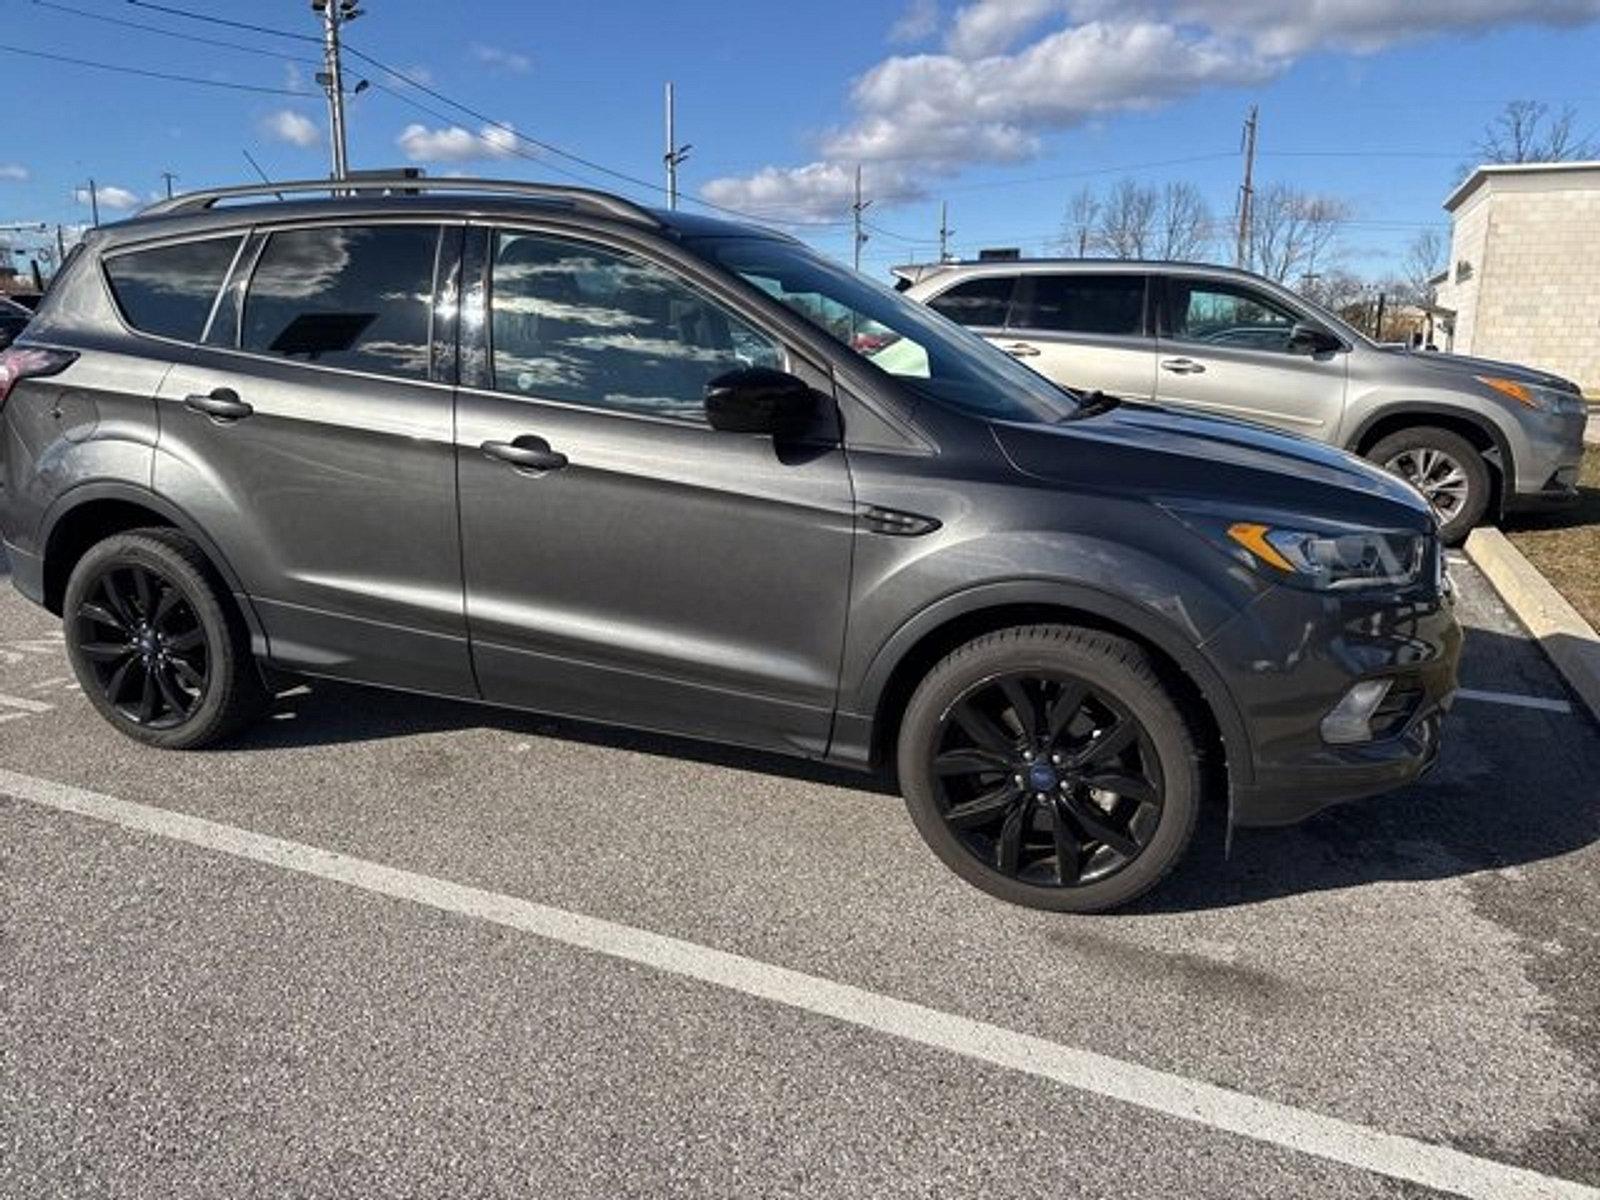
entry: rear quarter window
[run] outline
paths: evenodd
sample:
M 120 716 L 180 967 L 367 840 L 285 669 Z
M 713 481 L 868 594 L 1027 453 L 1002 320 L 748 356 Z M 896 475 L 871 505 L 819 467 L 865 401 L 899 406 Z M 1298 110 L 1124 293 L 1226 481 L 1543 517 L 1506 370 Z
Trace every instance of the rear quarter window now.
M 235 235 L 133 250 L 108 255 L 103 264 L 116 306 L 129 326 L 142 332 L 187 341 L 198 341 L 243 237 Z
M 1015 276 L 984 276 L 958 283 L 928 300 L 928 306 L 942 315 L 963 325 L 973 327 L 1004 327 L 1015 284 Z

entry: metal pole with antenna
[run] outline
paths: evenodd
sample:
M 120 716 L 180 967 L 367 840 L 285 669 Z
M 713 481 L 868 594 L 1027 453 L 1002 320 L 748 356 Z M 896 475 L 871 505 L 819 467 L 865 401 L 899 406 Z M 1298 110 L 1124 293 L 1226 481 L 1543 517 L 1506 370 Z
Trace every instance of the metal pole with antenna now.
M 862 168 L 858 162 L 855 170 L 854 185 L 854 201 L 852 205 L 854 232 L 854 269 L 859 273 L 861 261 L 861 250 L 870 237 L 863 230 L 863 214 L 873 201 L 862 199 Z
M 674 84 L 670 81 L 665 84 L 665 128 L 666 140 L 663 158 L 666 170 L 668 208 L 675 211 L 678 206 L 678 168 L 688 157 L 693 144 L 677 145 L 675 134 L 675 101 Z
M 356 0 L 311 0 L 311 9 L 321 15 L 323 25 L 324 71 L 317 73 L 317 80 L 326 90 L 329 106 L 332 177 L 338 182 L 348 177 L 344 99 L 339 33 L 341 24 L 362 15 Z

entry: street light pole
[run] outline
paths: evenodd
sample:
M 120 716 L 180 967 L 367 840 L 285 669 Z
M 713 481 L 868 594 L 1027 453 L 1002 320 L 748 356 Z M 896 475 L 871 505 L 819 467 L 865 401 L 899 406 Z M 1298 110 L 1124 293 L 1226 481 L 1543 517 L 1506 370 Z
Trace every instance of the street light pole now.
M 332 176 L 337 182 L 348 178 L 344 100 L 340 43 L 340 25 L 361 15 L 356 0 L 312 0 L 312 10 L 321 14 L 323 26 L 324 70 L 318 74 L 318 80 L 325 88 L 329 105 Z

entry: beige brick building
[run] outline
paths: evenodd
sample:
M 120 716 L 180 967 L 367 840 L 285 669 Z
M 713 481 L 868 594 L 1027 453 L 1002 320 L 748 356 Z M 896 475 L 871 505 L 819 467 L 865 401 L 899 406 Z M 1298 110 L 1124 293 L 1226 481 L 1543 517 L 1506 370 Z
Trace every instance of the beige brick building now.
M 1600 162 L 1482 165 L 1443 204 L 1454 218 L 1450 262 L 1438 296 L 1439 307 L 1454 312 L 1452 349 L 1457 353 L 1513 361 L 1549 370 L 1577 381 L 1592 395 L 1600 394 Z

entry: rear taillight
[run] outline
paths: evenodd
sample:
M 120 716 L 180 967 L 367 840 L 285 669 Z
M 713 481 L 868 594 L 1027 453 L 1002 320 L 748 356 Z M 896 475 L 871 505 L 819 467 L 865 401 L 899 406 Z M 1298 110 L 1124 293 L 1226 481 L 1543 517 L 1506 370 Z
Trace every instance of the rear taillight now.
M 16 383 L 25 379 L 51 376 L 60 372 L 77 359 L 78 355 L 74 352 L 27 346 L 14 346 L 0 352 L 0 407 L 3 407 Z

